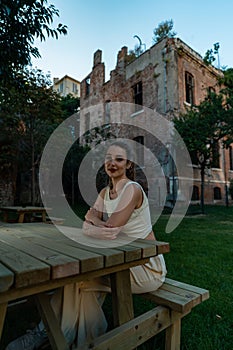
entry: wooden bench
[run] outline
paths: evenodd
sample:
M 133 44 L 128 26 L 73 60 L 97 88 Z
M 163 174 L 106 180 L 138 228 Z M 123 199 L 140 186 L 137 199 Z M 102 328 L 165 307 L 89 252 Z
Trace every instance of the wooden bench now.
M 181 324 L 181 319 L 186 315 L 191 312 L 192 308 L 209 298 L 209 291 L 204 289 L 170 279 L 166 278 L 165 283 L 156 291 L 138 295 L 157 304 L 155 308 L 114 329 L 82 347 L 77 348 L 76 350 L 86 350 L 90 349 L 95 350 L 119 350 L 119 343 L 121 350 L 126 350 L 135 349 L 135 348 L 162 331 L 165 330 L 166 334 L 165 343 L 165 350 L 180 350 Z

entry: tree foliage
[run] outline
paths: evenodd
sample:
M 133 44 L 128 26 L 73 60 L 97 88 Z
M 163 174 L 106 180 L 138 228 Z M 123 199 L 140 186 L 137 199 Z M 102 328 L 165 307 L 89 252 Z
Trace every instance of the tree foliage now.
M 216 57 L 215 56 L 219 54 L 219 50 L 220 46 L 218 42 L 213 45 L 214 47 L 214 49 L 208 49 L 205 54 L 203 60 L 206 65 L 211 65 L 216 61 Z
M 177 33 L 173 31 L 172 32 L 173 26 L 173 20 L 171 19 L 169 20 L 167 20 L 160 23 L 157 28 L 154 29 L 153 33 L 154 35 L 152 39 L 154 43 L 156 43 L 165 38 L 171 38 L 175 37 Z
M 38 58 L 40 55 L 38 48 L 33 45 L 36 38 L 43 41 L 48 37 L 53 37 L 57 39 L 60 34 L 67 34 L 67 29 L 66 25 L 58 24 L 57 28 L 52 27 L 53 20 L 55 16 L 59 16 L 59 12 L 54 5 L 48 4 L 48 0 L 1 0 L 0 5 L 0 76 L 3 78 L 7 78 L 12 75 L 14 71 L 30 64 L 31 60 L 31 56 Z
M 61 97 L 61 108 L 64 120 L 65 119 L 73 114 L 77 112 L 80 106 L 80 98 L 72 96 L 71 94 L 66 95 L 68 96 Z

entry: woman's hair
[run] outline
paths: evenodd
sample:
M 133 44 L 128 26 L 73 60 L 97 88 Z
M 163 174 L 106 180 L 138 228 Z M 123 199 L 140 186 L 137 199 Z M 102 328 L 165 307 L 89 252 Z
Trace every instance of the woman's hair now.
M 126 169 L 126 175 L 130 180 L 134 181 L 135 179 L 135 165 L 133 161 L 131 160 L 133 159 L 132 155 L 132 151 L 128 144 L 122 141 L 116 141 L 112 143 L 111 143 L 108 148 L 114 146 L 116 146 L 121 148 L 124 150 L 125 150 L 127 158 L 127 163 L 129 163 L 130 161 L 131 164 L 129 169 Z M 109 179 L 109 184 L 111 190 L 112 187 L 112 182 L 110 177 Z

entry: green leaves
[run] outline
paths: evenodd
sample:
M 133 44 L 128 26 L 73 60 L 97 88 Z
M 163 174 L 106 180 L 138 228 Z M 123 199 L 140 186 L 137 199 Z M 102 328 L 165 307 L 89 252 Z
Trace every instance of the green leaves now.
M 11 75 L 13 70 L 17 68 L 21 68 L 31 63 L 31 55 L 36 58 L 40 57 L 39 50 L 34 45 L 35 38 L 39 38 L 41 41 L 45 41 L 47 36 L 58 39 L 59 35 L 67 35 L 67 26 L 60 23 L 57 28 L 53 28 L 52 25 L 54 17 L 59 17 L 59 11 L 52 5 L 47 5 L 47 0 L 23 0 L 19 1 L 11 0 L 2 0 L 0 3 L 0 77 L 6 79 Z

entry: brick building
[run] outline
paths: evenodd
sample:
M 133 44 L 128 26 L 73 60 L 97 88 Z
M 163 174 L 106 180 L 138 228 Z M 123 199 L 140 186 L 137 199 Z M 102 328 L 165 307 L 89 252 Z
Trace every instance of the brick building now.
M 81 81 L 80 112 L 80 134 L 100 123 L 107 125 L 112 122 L 111 103 L 120 102 L 136 104 L 136 108 L 132 113 L 136 119 L 143 118 L 144 106 L 156 112 L 170 120 L 193 104 L 199 104 L 206 96 L 209 91 L 219 92 L 217 80 L 222 74 L 221 70 L 206 65 L 200 55 L 178 38 L 166 38 L 151 47 L 133 60 L 129 54 L 127 47 L 123 47 L 118 53 L 116 67 L 110 73 L 110 79 L 105 82 L 105 65 L 102 61 L 102 53 L 100 49 L 94 53 L 93 68 L 86 78 Z M 205 203 L 216 203 L 226 201 L 225 190 L 233 176 L 233 154 L 231 146 L 228 150 L 224 150 L 219 146 L 219 163 L 216 168 L 209 170 L 206 175 L 205 194 Z M 167 154 L 166 150 L 155 142 L 147 132 L 139 134 L 133 127 L 121 128 L 118 124 L 114 131 L 118 137 L 128 137 L 150 148 L 153 152 L 157 152 L 157 157 L 162 164 L 167 164 L 166 160 Z M 200 201 L 200 169 L 193 166 L 194 175 L 193 201 Z M 175 175 L 171 173 L 171 166 L 164 170 L 168 178 L 168 188 L 172 181 L 169 191 L 177 191 L 177 185 Z M 91 107 L 98 105 L 98 109 L 92 110 Z

